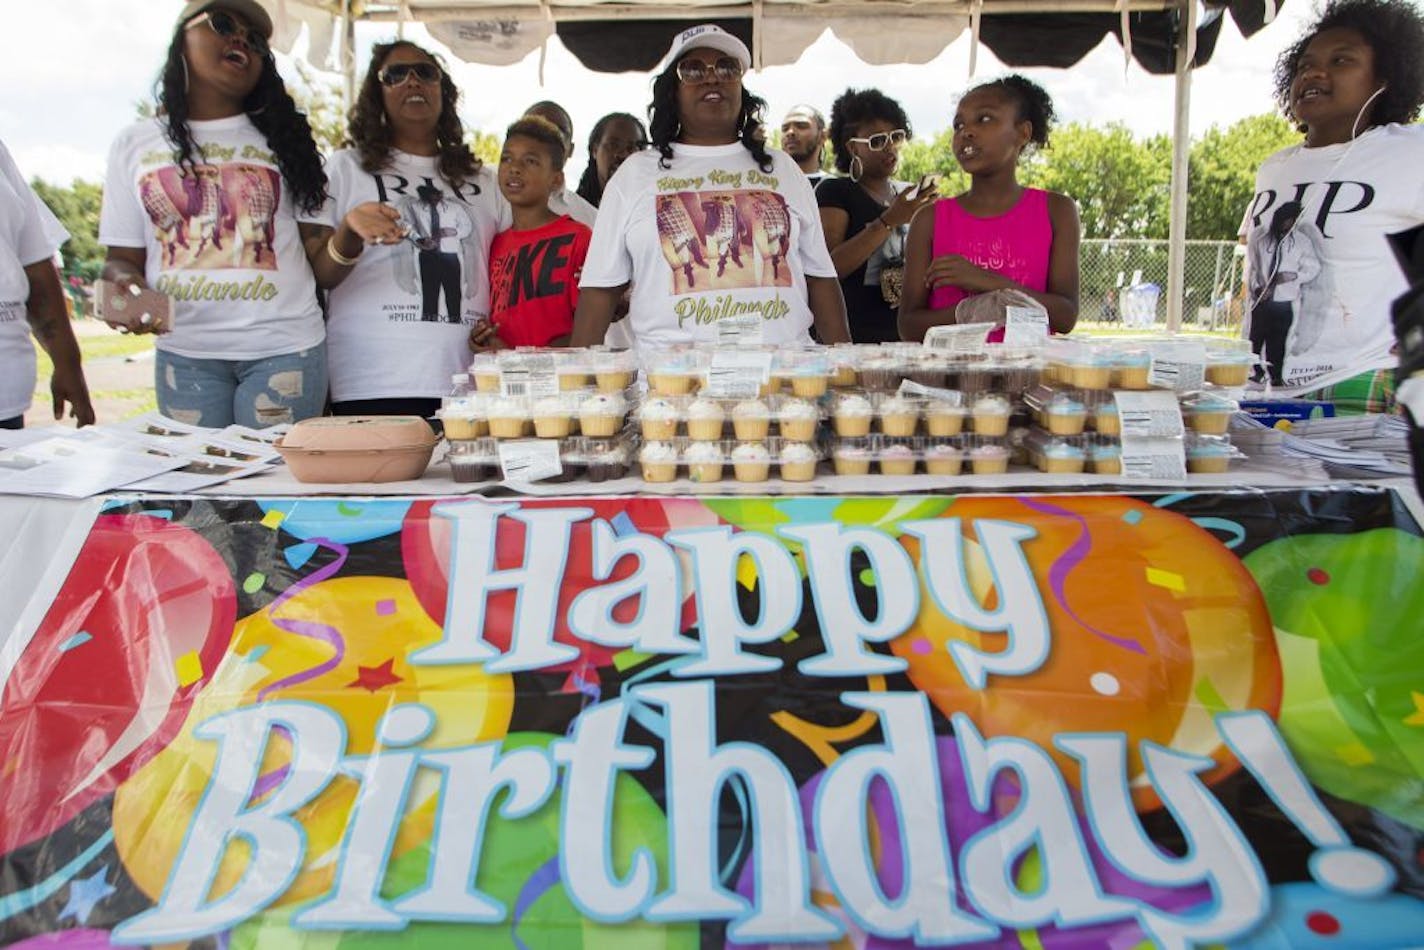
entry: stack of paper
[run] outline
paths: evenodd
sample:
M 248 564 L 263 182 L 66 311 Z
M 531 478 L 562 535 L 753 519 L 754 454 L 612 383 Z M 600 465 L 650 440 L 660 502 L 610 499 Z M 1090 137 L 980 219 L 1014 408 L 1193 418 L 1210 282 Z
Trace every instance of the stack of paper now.
M 1270 429 L 1248 416 L 1237 414 L 1232 423 L 1233 442 L 1254 455 L 1278 454 L 1286 458 L 1311 459 L 1322 463 L 1332 476 L 1340 478 L 1371 478 L 1408 476 L 1411 472 L 1407 440 L 1408 426 L 1403 418 L 1378 414 L 1305 420 L 1294 424 L 1289 432 Z M 1254 452 L 1250 443 L 1254 440 L 1258 446 Z

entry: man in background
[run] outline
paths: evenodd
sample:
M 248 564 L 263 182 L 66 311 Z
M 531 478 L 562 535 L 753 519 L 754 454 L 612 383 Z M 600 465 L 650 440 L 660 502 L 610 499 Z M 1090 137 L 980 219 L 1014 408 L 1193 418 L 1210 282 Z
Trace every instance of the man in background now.
M 827 136 L 825 119 L 820 112 L 813 107 L 802 104 L 793 107 L 785 116 L 781 125 L 781 147 L 798 165 L 806 175 L 814 189 L 826 175 L 822 167 L 822 158 Z

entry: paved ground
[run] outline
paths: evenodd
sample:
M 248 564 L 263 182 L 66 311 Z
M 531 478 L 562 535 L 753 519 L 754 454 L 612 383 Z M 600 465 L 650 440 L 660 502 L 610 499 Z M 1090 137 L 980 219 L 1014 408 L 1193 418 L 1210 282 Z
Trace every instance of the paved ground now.
M 98 421 L 111 423 L 153 408 L 153 350 L 151 344 L 128 356 L 89 356 L 90 351 L 120 334 L 99 321 L 86 318 L 73 323 L 81 348 L 85 352 L 84 369 Z M 72 419 L 57 424 L 52 416 L 47 377 L 39 382 L 34 403 L 25 416 L 26 427 L 50 426 L 60 424 L 73 426 Z

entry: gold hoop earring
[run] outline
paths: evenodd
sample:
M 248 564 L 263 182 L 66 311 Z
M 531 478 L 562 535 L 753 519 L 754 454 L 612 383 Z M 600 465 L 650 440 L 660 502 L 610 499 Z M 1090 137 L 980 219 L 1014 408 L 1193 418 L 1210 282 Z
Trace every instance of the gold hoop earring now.
M 189 85 L 190 81 L 189 70 L 185 55 L 180 55 L 180 62 L 182 66 L 183 78 L 183 91 L 185 95 L 189 92 Z

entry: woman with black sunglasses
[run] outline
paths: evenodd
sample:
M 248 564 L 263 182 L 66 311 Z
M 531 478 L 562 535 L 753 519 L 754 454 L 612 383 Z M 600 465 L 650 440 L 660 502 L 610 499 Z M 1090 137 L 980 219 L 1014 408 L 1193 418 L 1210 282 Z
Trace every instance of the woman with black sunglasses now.
M 938 193 L 932 180 L 917 186 L 894 179 L 900 149 L 911 133 L 909 120 L 899 103 L 875 89 L 848 90 L 833 103 L 830 131 L 837 169 L 848 177 L 823 179 L 816 191 L 822 225 L 846 302 L 851 334 L 856 343 L 898 341 L 897 310 L 903 275 L 905 241 L 911 220 L 921 207 L 934 201 Z
M 454 376 L 467 368 L 469 327 L 490 316 L 487 260 L 494 235 L 509 225 L 510 213 L 493 176 L 469 150 L 457 112 L 458 91 L 451 77 L 429 52 L 410 42 L 376 44 L 348 124 L 350 148 L 336 152 L 329 161 L 331 200 L 326 209 L 324 251 L 315 264 L 319 282 L 330 289 L 328 337 L 333 412 L 339 415 L 374 414 L 434 415 Z
M 577 346 L 603 342 L 619 299 L 631 281 L 633 289 L 627 327 L 638 346 L 725 339 L 730 335 L 774 344 L 807 341 L 812 323 L 823 343 L 848 341 L 843 300 L 825 246 L 811 189 L 799 167 L 782 152 L 769 152 L 757 134 L 765 102 L 743 89 L 741 79 L 751 60 L 744 43 L 713 25 L 687 29 L 678 36 L 654 85 L 649 128 L 654 149 L 630 156 L 607 183 L 582 277 L 572 342 Z
M 286 91 L 268 46 L 273 23 L 256 0 L 192 0 L 181 11 L 159 82 L 159 115 L 127 128 L 111 147 L 99 235 L 108 250 L 104 276 L 131 294 L 149 287 L 168 297 L 167 311 L 132 329 L 160 333 L 155 364 L 158 408 L 167 416 L 202 426 L 223 427 L 235 422 L 255 427 L 295 421 L 322 412 L 327 386 L 324 326 L 305 245 L 326 197 L 326 178 L 308 123 Z

